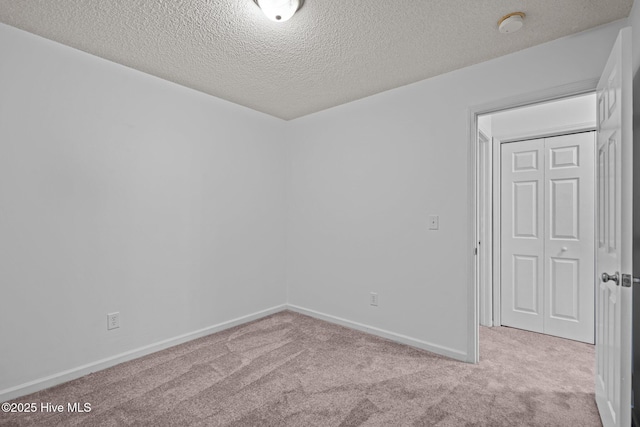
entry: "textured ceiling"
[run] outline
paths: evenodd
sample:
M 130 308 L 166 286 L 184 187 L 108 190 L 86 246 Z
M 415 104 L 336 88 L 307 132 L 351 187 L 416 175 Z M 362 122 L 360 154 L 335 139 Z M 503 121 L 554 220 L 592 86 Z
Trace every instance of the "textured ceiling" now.
M 268 20 L 251 0 L 0 0 L 0 21 L 7 24 L 200 91 L 285 119 L 291 119 L 516 51 L 628 16 L 633 0 L 348 0 L 306 0 L 304 6 L 289 22 L 277 23 Z M 524 29 L 504 36 L 497 31 L 497 22 L 500 17 L 515 10 L 527 13 Z

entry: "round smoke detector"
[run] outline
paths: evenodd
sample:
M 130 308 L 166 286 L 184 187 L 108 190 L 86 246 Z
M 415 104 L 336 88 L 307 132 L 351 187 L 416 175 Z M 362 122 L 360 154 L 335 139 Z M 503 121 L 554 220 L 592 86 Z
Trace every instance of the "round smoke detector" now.
M 517 31 L 521 29 L 524 23 L 525 13 L 521 12 L 516 12 L 503 16 L 498 22 L 498 28 L 500 32 L 504 34 L 508 33 L 512 33 Z

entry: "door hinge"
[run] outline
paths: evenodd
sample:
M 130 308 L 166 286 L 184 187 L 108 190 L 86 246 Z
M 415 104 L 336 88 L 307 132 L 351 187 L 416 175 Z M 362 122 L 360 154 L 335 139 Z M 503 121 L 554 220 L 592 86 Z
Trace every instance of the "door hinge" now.
M 625 287 L 631 287 L 632 284 L 640 283 L 640 278 L 636 277 L 631 276 L 633 275 L 627 274 L 622 274 L 622 286 Z

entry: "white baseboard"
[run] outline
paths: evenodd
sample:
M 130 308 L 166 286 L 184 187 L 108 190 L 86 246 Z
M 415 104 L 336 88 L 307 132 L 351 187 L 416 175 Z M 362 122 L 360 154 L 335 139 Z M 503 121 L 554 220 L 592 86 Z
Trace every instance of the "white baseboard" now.
M 93 362 L 68 370 L 60 372 L 9 388 L 0 390 L 0 402 L 4 402 L 69 381 L 73 380 L 88 374 L 98 371 L 177 345 L 270 315 L 285 310 L 290 310 L 295 312 L 374 335 L 425 350 L 461 361 L 468 361 L 467 353 L 378 328 L 291 304 L 283 304 L 244 316 L 171 338 Z
M 467 353 L 407 336 L 345 319 L 335 316 L 326 314 L 287 303 L 286 308 L 292 311 L 322 320 L 364 332 L 394 341 L 458 360 L 465 362 L 469 361 Z
M 48 376 L 15 386 L 0 391 L 0 402 L 4 402 L 72 380 L 91 373 L 165 349 L 198 338 L 218 332 L 282 311 L 287 308 L 286 304 L 277 306 L 194 331 L 122 353 Z

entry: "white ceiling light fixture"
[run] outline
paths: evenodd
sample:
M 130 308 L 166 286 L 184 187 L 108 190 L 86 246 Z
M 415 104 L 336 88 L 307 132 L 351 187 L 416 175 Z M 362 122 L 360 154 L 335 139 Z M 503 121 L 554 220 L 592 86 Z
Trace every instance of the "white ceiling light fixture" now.
M 515 12 L 504 16 L 498 22 L 498 28 L 500 32 L 504 34 L 511 33 L 515 32 L 521 29 L 524 23 L 525 13 L 521 12 Z
M 289 20 L 302 6 L 305 0 L 253 0 L 261 9 L 266 16 L 271 20 L 277 22 L 283 22 Z

